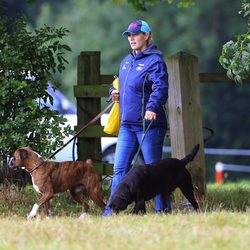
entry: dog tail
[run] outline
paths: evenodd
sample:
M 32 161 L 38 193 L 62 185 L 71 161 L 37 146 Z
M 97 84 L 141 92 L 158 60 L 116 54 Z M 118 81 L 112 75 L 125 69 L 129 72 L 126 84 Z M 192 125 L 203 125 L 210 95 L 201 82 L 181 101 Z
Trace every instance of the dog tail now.
M 185 165 L 192 161 L 196 155 L 199 150 L 200 145 L 198 143 L 191 151 L 189 154 L 182 159 L 181 160 Z
M 91 165 L 93 165 L 93 161 L 91 159 L 87 159 L 86 162 L 87 163 Z

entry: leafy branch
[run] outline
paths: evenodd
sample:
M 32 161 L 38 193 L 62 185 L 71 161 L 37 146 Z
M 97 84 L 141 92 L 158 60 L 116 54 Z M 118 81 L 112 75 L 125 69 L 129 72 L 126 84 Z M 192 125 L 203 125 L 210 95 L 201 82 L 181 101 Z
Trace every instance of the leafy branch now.
M 238 35 L 236 41 L 231 40 L 224 44 L 222 49 L 222 53 L 219 59 L 219 61 L 223 68 L 227 70 L 227 76 L 233 80 L 237 83 L 241 83 L 250 76 L 250 16 L 250 3 L 248 3 L 244 0 L 241 7 L 239 14 L 243 14 L 244 17 L 248 17 L 247 24 L 247 32 L 244 34 Z

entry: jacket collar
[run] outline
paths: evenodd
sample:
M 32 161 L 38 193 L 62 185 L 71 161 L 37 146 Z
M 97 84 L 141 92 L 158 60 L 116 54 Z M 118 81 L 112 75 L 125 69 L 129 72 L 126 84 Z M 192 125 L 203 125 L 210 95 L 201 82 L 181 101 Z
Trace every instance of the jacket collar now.
M 140 52 L 135 53 L 134 49 L 131 53 L 131 54 L 135 59 L 139 59 L 144 57 L 148 55 L 155 54 L 162 55 L 162 52 L 158 50 L 155 44 L 149 44 L 149 46 L 142 52 L 138 51 Z

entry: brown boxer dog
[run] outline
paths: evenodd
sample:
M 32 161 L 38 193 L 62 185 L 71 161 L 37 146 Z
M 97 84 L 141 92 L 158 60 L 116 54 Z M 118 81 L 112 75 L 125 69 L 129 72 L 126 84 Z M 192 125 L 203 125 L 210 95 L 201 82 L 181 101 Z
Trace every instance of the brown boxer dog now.
M 65 192 L 63 191 L 69 190 L 72 198 L 82 206 L 82 213 L 80 217 L 84 216 L 89 210 L 89 205 L 84 200 L 84 195 L 88 194 L 91 199 L 99 206 L 103 213 L 105 209 L 105 204 L 101 198 L 98 174 L 94 168 L 90 159 L 85 162 L 74 161 L 60 162 L 46 161 L 37 153 L 27 146 L 26 148 L 17 149 L 9 162 L 9 167 L 13 169 L 17 169 L 19 168 L 24 169 L 31 174 L 34 189 L 43 196 L 34 204 L 32 209 L 28 216 L 28 220 L 36 216 L 39 208 L 41 205 L 45 204 L 47 216 L 51 216 L 50 209 L 50 200 L 55 194 Z

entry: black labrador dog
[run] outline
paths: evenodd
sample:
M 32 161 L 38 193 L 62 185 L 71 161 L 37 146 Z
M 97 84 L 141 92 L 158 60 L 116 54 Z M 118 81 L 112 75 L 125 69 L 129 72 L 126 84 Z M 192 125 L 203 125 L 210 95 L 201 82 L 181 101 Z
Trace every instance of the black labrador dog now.
M 146 164 L 132 168 L 124 177 L 118 185 L 110 199 L 109 206 L 115 214 L 126 209 L 129 204 L 135 201 L 135 205 L 131 213 L 138 214 L 139 212 L 146 213 L 145 201 L 149 200 L 160 193 L 163 207 L 163 211 L 166 211 L 167 205 L 167 198 L 178 186 L 183 194 L 192 205 L 195 210 L 199 210 L 199 206 L 195 199 L 193 189 L 191 175 L 185 167 L 189 162 L 193 160 L 199 149 L 199 144 L 197 144 L 187 156 L 180 160 L 173 158 L 167 158 L 152 164 Z

